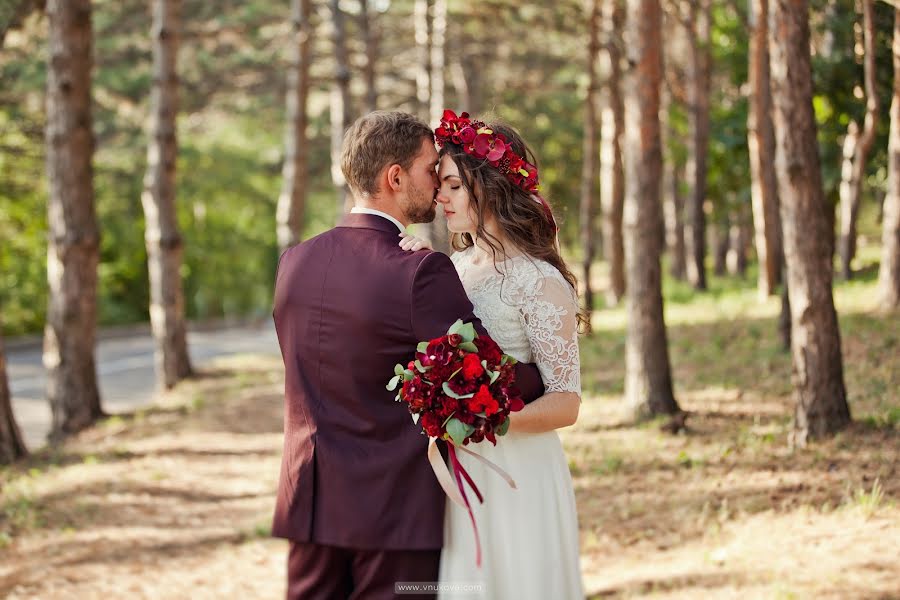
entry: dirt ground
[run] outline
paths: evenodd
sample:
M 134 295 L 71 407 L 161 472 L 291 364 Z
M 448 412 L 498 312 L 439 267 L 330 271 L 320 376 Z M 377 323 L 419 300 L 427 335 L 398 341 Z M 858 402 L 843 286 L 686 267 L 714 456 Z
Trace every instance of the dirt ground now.
M 636 427 L 621 426 L 616 403 L 587 397 L 577 426 L 562 432 L 575 481 L 582 535 L 583 580 L 590 598 L 900 598 L 900 523 L 897 430 L 862 424 L 813 449 L 790 451 L 781 438 L 787 407 L 723 394 L 682 394 L 682 406 L 691 412 L 688 436 L 661 433 L 658 422 Z M 46 451 L 0 474 L 0 596 L 10 598 L 283 598 L 286 543 L 267 537 L 281 452 L 281 366 L 279 360 L 237 356 L 159 400 L 158 407 L 125 417 L 115 417 L 56 451 Z

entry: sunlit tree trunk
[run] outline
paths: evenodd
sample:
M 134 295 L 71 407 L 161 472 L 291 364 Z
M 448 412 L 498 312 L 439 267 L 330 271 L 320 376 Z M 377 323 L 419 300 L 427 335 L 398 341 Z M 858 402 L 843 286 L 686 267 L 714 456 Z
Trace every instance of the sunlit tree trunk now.
M 843 279 L 849 279 L 852 275 L 851 264 L 856 252 L 857 220 L 867 159 L 874 142 L 879 109 L 878 96 L 875 86 L 875 30 L 873 20 L 874 0 L 859 0 L 862 5 L 863 18 L 864 74 L 864 83 L 866 99 L 866 110 L 862 132 L 855 120 L 850 122 L 843 149 L 842 180 L 839 188 L 841 221 L 840 250 Z
M 758 291 L 761 301 L 774 293 L 780 281 L 782 259 L 780 226 L 775 168 L 775 140 L 771 112 L 771 96 L 768 42 L 768 24 L 769 0 L 750 0 L 750 7 L 749 96 L 748 111 L 748 146 L 750 161 L 751 187 L 754 227 L 754 239 L 759 264 Z
M 688 34 L 689 47 L 691 58 L 689 62 L 689 100 L 688 115 L 690 134 L 686 175 L 689 191 L 687 199 L 686 239 L 688 246 L 687 274 L 690 282 L 697 289 L 702 290 L 707 288 L 705 267 L 706 245 L 706 216 L 704 210 L 704 203 L 706 199 L 708 150 L 710 126 L 711 47 L 710 38 L 710 0 L 690 0 L 690 30 Z
M 180 18 L 181 0 L 154 0 L 152 34 L 154 79 L 151 98 L 147 171 L 144 178 L 144 189 L 141 197 L 146 221 L 145 232 L 151 295 L 150 316 L 155 345 L 156 372 L 161 387 L 168 389 L 192 373 L 187 345 L 184 294 L 181 278 L 181 270 L 183 255 L 183 239 L 177 223 L 176 196 L 177 131 L 178 95 L 177 54 L 181 23 Z
M 607 293 L 607 304 L 617 305 L 625 295 L 626 287 L 623 228 L 623 208 L 625 200 L 625 182 L 622 149 L 622 140 L 625 124 L 622 83 L 622 29 L 624 22 L 623 0 L 602 0 L 601 26 L 603 30 L 602 49 L 599 55 L 600 77 L 604 82 L 600 89 L 601 100 L 600 151 L 600 196 L 601 202 L 603 255 L 609 266 L 610 284 Z
M 340 6 L 339 0 L 330 0 L 330 9 L 332 21 L 332 35 L 335 65 L 335 72 L 330 95 L 331 151 L 331 170 L 332 180 L 337 192 L 337 208 L 338 220 L 352 206 L 352 199 L 340 165 L 341 148 L 344 134 L 351 125 L 350 71 L 346 39 L 345 16 Z
M 279 246 L 282 251 L 298 243 L 301 239 L 308 183 L 308 100 L 310 85 L 310 65 L 313 29 L 311 21 L 311 0 L 292 0 L 292 24 L 293 34 L 291 52 L 291 64 L 288 71 L 286 99 L 285 159 L 282 172 L 282 186 L 277 205 L 277 234 Z
M 890 111 L 890 125 L 888 155 L 888 182 L 883 211 L 882 257 L 879 272 L 879 287 L 880 304 L 883 310 L 893 310 L 900 306 L 900 6 L 895 11 L 893 46 L 893 61 L 894 71 L 893 96 Z
M 430 0 L 415 0 L 414 7 L 414 23 L 417 61 L 415 66 L 416 80 L 416 92 L 419 108 L 419 117 L 429 123 L 431 116 L 429 113 L 431 104 L 430 100 L 431 88 L 430 78 L 432 73 L 431 64 L 431 33 L 432 25 L 430 5 Z
M 794 441 L 801 446 L 809 439 L 828 435 L 846 426 L 850 420 L 843 375 L 840 336 L 832 295 L 832 273 L 818 151 L 816 125 L 813 109 L 809 38 L 808 5 L 806 0 L 774 0 L 770 17 L 770 49 L 773 105 L 777 147 L 776 164 L 791 316 L 791 336 L 796 403 Z
M 22 435 L 13 415 L 10 392 L 7 377 L 5 353 L 2 336 L 0 336 L 0 465 L 10 463 L 26 455 L 27 451 Z
M 47 395 L 52 411 L 51 439 L 57 439 L 85 428 L 102 415 L 94 355 L 97 313 L 97 269 L 99 258 L 99 234 L 95 210 L 92 160 L 94 148 L 91 108 L 92 33 L 90 0 L 47 0 L 49 52 L 47 68 L 46 130 L 48 193 L 48 274 L 49 300 L 44 340 L 44 363 L 47 373 Z
M 359 0 L 360 9 L 359 22 L 365 48 L 366 61 L 364 71 L 366 86 L 366 110 L 370 112 L 377 109 L 377 85 L 376 68 L 378 52 L 378 45 L 377 22 L 372 15 L 369 9 L 369 0 Z
M 589 18 L 586 64 L 588 75 L 588 86 L 585 100 L 581 191 L 580 196 L 580 236 L 583 255 L 582 260 L 582 279 L 584 286 L 584 298 L 585 308 L 589 321 L 593 309 L 594 297 L 591 279 L 591 269 L 595 254 L 595 198 L 598 186 L 598 159 L 597 98 L 599 85 L 597 67 L 599 48 L 600 0 L 588 0 L 587 7 Z
M 447 0 L 434 0 L 431 29 L 430 67 L 429 123 L 434 126 L 438 123 L 445 107 L 445 93 L 444 95 L 446 54 L 445 47 L 447 24 Z M 434 249 L 448 254 L 451 252 L 447 222 L 442 210 L 437 210 L 436 215 L 431 225 L 430 238 Z
M 662 49 L 661 38 L 662 12 L 659 0 L 627 0 L 627 14 L 624 32 L 624 47 L 630 66 L 623 89 L 625 112 L 624 148 L 627 182 L 624 216 L 625 256 L 628 280 L 627 295 L 627 322 L 625 400 L 632 417 L 639 418 L 660 414 L 671 414 L 679 411 L 672 387 L 661 288 L 661 214 L 660 181 L 662 173 L 662 157 L 659 113 L 662 76 Z

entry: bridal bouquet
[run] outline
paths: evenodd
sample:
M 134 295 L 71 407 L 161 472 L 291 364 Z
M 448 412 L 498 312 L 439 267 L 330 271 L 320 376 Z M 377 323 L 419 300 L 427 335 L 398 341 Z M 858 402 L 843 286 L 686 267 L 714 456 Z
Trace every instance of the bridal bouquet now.
M 464 447 L 471 442 L 476 443 L 486 439 L 496 446 L 497 436 L 505 435 L 509 427 L 509 413 L 524 409 L 524 403 L 514 382 L 515 359 L 505 354 L 490 337 L 478 335 L 472 324 L 457 320 L 444 336 L 418 344 L 415 358 L 405 366 L 395 365 L 395 374 L 386 387 L 391 391 L 399 388 L 395 399 L 407 403 L 409 412 L 429 437 L 428 458 L 440 484 L 450 499 L 468 511 L 475 536 L 477 566 L 481 565 L 481 549 L 476 522 L 462 482 L 467 483 L 480 502 L 485 501 L 474 481 L 457 458 L 457 450 L 467 453 L 497 472 L 513 488 L 517 487 L 512 478 L 494 463 Z M 448 455 L 453 473 L 452 478 L 436 446 L 438 438 L 448 442 Z
M 415 359 L 404 366 L 400 364 L 395 366 L 395 374 L 386 387 L 392 391 L 400 386 L 396 399 L 407 403 L 409 409 L 428 436 L 452 442 L 456 446 L 487 440 L 496 445 L 496 436 L 503 436 L 509 428 L 508 414 L 522 409 L 524 404 L 514 383 L 514 358 L 504 354 L 496 343 L 488 336 L 479 336 L 471 324 L 456 320 L 446 335 L 418 345 Z

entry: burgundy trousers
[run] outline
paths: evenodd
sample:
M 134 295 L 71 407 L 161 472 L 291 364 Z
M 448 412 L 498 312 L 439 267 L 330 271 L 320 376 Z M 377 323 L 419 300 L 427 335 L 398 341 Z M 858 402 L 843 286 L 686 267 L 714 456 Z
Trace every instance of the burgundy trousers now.
M 435 595 L 395 594 L 395 582 L 437 582 L 439 572 L 440 550 L 361 550 L 307 543 L 291 542 L 288 558 L 288 577 L 287 600 L 434 600 Z

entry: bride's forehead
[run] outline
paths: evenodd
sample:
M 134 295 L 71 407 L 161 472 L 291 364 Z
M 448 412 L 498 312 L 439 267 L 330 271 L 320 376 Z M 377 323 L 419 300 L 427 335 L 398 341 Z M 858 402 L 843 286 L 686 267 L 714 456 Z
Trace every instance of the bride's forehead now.
M 449 155 L 444 155 L 441 159 L 439 165 L 439 172 L 443 175 L 454 175 L 458 176 L 459 172 L 457 164 L 453 161 Z

